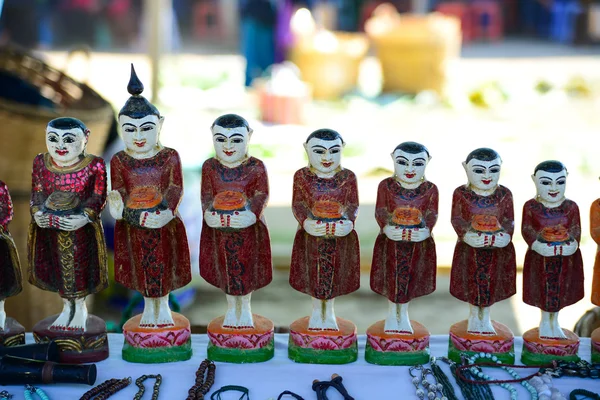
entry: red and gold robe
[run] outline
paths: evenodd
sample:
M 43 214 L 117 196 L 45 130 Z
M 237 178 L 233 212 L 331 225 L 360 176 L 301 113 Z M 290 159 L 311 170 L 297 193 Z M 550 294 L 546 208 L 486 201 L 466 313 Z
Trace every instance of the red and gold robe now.
M 522 235 L 529 247 L 526 253 L 524 264 L 523 277 L 524 286 L 523 291 L 523 301 L 528 304 L 537 307 L 546 312 L 558 312 L 563 308 L 579 301 L 584 295 L 584 281 L 582 256 L 579 247 L 574 254 L 569 256 L 561 256 L 545 257 L 532 250 L 531 246 L 538 238 L 543 228 L 561 225 L 567 229 L 570 236 L 580 243 L 581 235 L 581 228 L 579 210 L 575 202 L 567 199 L 560 206 L 553 208 L 548 208 L 534 198 L 525 203 L 523 208 Z
M 499 185 L 492 195 L 486 196 L 478 195 L 466 186 L 459 187 L 454 191 L 451 216 L 452 225 L 459 238 L 454 250 L 451 273 L 450 293 L 456 298 L 478 307 L 488 307 L 497 302 L 510 297 L 516 293 L 516 259 L 514 247 L 512 242 L 503 248 L 493 247 L 474 248 L 462 241 L 462 237 L 471 229 L 472 220 L 475 215 L 490 215 L 495 216 L 504 232 L 512 236 L 514 232 L 514 212 L 512 194 L 506 187 Z
M 22 279 L 20 266 L 20 262 L 16 246 L 8 230 L 8 225 L 13 217 L 13 207 L 10 195 L 7 187 L 5 183 L 0 180 L 0 301 L 17 294 L 22 290 Z
M 314 298 L 327 300 L 356 291 L 360 284 L 360 254 L 358 237 L 354 228 L 347 236 L 341 237 L 334 236 L 316 237 L 309 234 L 303 229 L 303 222 L 311 215 L 311 211 L 317 201 L 334 201 L 342 204 L 343 218 L 355 222 L 358 212 L 359 203 L 356 177 L 352 171 L 344 169 L 331 178 L 321 178 L 312 172 L 308 166 L 297 171 L 294 175 L 292 209 L 295 217 L 299 223 L 299 228 L 296 234 L 293 247 L 290 275 L 290 284 L 296 290 L 307 294 Z
M 215 195 L 227 191 L 243 193 L 247 200 L 247 208 L 256 215 L 256 223 L 246 228 L 240 229 L 227 228 L 223 229 L 209 227 L 203 219 L 200 243 L 200 274 L 209 283 L 229 295 L 240 296 L 246 295 L 269 284 L 272 279 L 272 261 L 269 234 L 263 212 L 266 207 L 269 195 L 268 177 L 264 164 L 258 158 L 250 157 L 238 166 L 231 168 L 224 166 L 215 158 L 206 160 L 202 168 L 201 197 L 202 211 L 212 210 Z
M 74 165 L 67 167 L 60 167 L 55 164 L 49 154 L 39 154 L 34 160 L 32 179 L 32 190 L 30 206 L 32 215 L 43 208 L 46 200 L 54 191 L 74 192 L 79 199 L 82 212 L 86 213 L 91 221 L 76 231 L 64 231 L 53 228 L 40 228 L 32 217 L 29 230 L 29 282 L 42 289 L 59 293 L 62 298 L 79 298 L 99 292 L 108 286 L 106 247 L 102 225 L 99 216 L 105 205 L 107 188 L 106 167 L 102 158 L 91 155 L 87 155 Z
M 590 227 L 592 239 L 595 241 L 598 246 L 594 265 L 594 269 L 592 287 L 592 295 L 591 299 L 593 304 L 600 306 L 600 198 L 592 203 L 590 214 Z
M 422 183 L 417 189 L 404 189 L 395 178 L 391 177 L 384 180 L 379 184 L 375 214 L 376 219 L 381 229 L 375 243 L 371 273 L 371 289 L 375 292 L 384 296 L 394 303 L 406 303 L 415 298 L 435 292 L 437 260 L 434 240 L 431 236 L 422 242 L 397 241 L 390 240 L 383 232 L 383 228 L 390 223 L 394 210 L 398 208 L 411 207 L 420 211 L 425 225 L 431 232 L 436 222 L 438 214 L 438 188 L 432 183 L 427 181 Z
M 165 147 L 152 157 L 143 159 L 133 158 L 124 151 L 117 153 L 111 160 L 111 189 L 118 191 L 126 205 L 132 190 L 141 187 L 152 187 L 160 193 L 165 204 L 175 217 L 162 228 L 156 229 L 144 228 L 130 223 L 124 219 L 117 220 L 115 228 L 115 280 L 130 289 L 138 291 L 145 297 L 154 298 L 166 296 L 173 290 L 183 287 L 191 281 L 191 265 L 189 249 L 185 227 L 177 211 L 183 195 L 183 179 L 180 159 L 176 150 Z

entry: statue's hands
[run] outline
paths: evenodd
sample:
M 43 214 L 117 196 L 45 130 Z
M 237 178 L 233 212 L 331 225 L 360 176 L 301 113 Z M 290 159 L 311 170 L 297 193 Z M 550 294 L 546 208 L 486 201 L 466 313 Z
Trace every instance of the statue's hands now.
M 470 246 L 476 248 L 482 248 L 488 246 L 489 239 L 487 239 L 489 235 L 484 234 L 479 232 L 468 231 L 463 237 L 463 241 Z
M 329 232 L 338 237 L 343 237 L 348 235 L 353 230 L 354 226 L 352 221 L 348 220 L 339 220 L 328 224 Z M 327 226 L 326 228 L 326 234 L 327 232 Z
M 556 245 L 549 243 L 544 243 L 536 240 L 531 246 L 532 250 L 545 257 L 562 256 L 569 256 L 574 254 L 578 248 L 578 243 L 575 239 L 571 239 L 567 241 Z
M 391 240 L 396 241 L 420 242 L 425 240 L 431 236 L 431 233 L 428 227 L 410 228 L 403 228 L 402 226 L 392 225 L 386 225 L 383 230 L 385 235 Z
M 492 241 L 491 246 L 501 248 L 505 247 L 510 243 L 511 239 L 511 235 L 510 235 L 505 232 L 500 232 L 493 235 L 492 236 Z
M 319 220 L 315 220 L 307 218 L 303 223 L 303 228 L 309 235 L 318 237 L 326 235 L 326 224 Z
M 204 213 L 204 219 L 209 227 L 214 228 L 222 227 L 221 226 L 221 221 L 219 212 L 207 210 Z
M 121 194 L 117 191 L 113 190 L 109 192 L 107 197 L 110 215 L 117 220 L 119 220 L 123 218 L 124 203 Z
M 49 215 L 41 211 L 37 211 L 33 216 L 34 219 L 37 225 L 41 228 L 48 228 L 49 226 Z
M 243 211 L 235 211 L 227 220 L 226 226 L 238 229 L 242 229 L 251 226 L 256 223 L 257 219 L 255 214 L 249 210 L 245 210 Z
M 84 214 L 75 214 L 73 215 L 69 215 L 65 216 L 53 217 L 58 219 L 58 226 L 60 230 L 67 231 L 75 231 L 81 228 L 90 222 L 88 216 Z
M 578 242 L 574 239 L 570 239 L 562 244 L 562 255 L 567 256 L 573 255 L 576 251 L 578 248 Z
M 161 210 L 163 211 L 158 210 L 152 213 L 148 212 L 143 212 L 140 216 L 140 226 L 147 228 L 154 229 L 159 229 L 163 227 L 167 224 L 174 219 L 174 215 L 171 209 Z
M 409 235 L 408 239 L 413 242 L 420 242 L 425 240 L 431 236 L 431 233 L 428 227 L 417 227 L 417 228 L 413 228 L 407 229 Z
M 383 233 L 385 234 L 387 238 L 393 241 L 399 241 L 403 240 L 403 230 L 400 226 L 394 225 L 386 225 L 383 229 Z

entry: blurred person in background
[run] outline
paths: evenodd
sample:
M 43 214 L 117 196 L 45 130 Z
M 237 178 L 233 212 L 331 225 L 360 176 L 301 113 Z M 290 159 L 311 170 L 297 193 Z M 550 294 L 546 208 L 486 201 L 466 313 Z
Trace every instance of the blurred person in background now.
M 0 1 L 0 7 L 1 11 L 0 20 L 0 44 L 11 42 L 27 48 L 33 48 L 37 47 L 39 36 L 39 22 L 40 20 L 37 5 L 37 0 L 4 0 L 4 4 Z
M 84 45 L 94 46 L 96 41 L 96 33 L 98 22 L 102 8 L 101 0 L 60 0 L 58 7 L 59 11 L 54 26 L 57 28 L 60 39 L 60 43 L 68 46 L 86 44 Z
M 111 42 L 111 46 L 122 47 L 129 47 L 135 44 L 140 27 L 139 23 L 142 13 L 141 6 L 142 8 L 141 0 L 105 0 L 104 15 L 107 21 L 110 30 Z
M 270 0 L 241 0 L 240 7 L 241 33 L 241 47 L 242 53 L 246 60 L 245 85 L 250 86 L 253 79 L 261 76 L 267 68 L 275 62 L 275 39 L 276 11 L 274 6 Z

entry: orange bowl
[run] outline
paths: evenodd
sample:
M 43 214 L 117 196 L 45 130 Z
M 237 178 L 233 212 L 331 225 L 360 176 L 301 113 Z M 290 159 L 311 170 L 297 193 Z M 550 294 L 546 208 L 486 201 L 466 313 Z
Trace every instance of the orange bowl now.
M 322 200 L 315 203 L 312 208 L 312 213 L 314 217 L 321 219 L 338 219 L 342 217 L 342 207 L 340 203 L 335 201 Z
M 230 211 L 242 209 L 245 207 L 247 201 L 246 197 L 243 193 L 235 191 L 223 191 L 216 195 L 213 201 L 213 209 L 221 211 Z
M 415 226 L 421 224 L 422 220 L 422 213 L 417 209 L 410 207 L 399 207 L 394 210 L 392 217 L 392 222 L 397 225 L 406 226 Z
M 475 231 L 482 232 L 487 232 L 491 233 L 500 231 L 502 228 L 496 217 L 492 215 L 475 215 L 472 221 L 471 226 Z
M 134 188 L 129 195 L 126 207 L 130 209 L 150 209 L 157 206 L 161 203 L 162 199 L 162 195 L 155 187 L 149 186 L 143 186 Z
M 541 232 L 541 237 L 544 241 L 549 242 L 563 242 L 569 239 L 569 234 L 566 228 L 560 225 L 556 226 L 547 227 L 543 228 Z

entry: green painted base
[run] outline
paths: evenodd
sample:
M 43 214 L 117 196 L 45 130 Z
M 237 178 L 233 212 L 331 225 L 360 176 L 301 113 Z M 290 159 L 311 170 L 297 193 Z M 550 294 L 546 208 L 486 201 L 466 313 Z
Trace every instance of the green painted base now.
M 365 351 L 365 360 L 371 364 L 397 366 L 411 366 L 428 363 L 430 359 L 429 347 L 427 350 L 418 352 L 397 352 L 391 351 L 383 352 L 374 350 L 368 342 Z
M 449 344 L 448 357 L 452 360 L 457 363 L 461 363 L 460 355 L 463 354 L 467 355 L 468 357 L 472 356 L 476 354 L 480 354 L 480 352 L 468 351 L 461 351 L 457 349 L 449 338 Z M 512 345 L 511 351 L 503 353 L 490 353 L 497 357 L 502 363 L 507 364 L 514 364 L 515 361 L 514 344 Z
M 330 364 L 335 365 L 352 363 L 356 361 L 358 357 L 358 349 L 356 341 L 350 348 L 338 350 L 323 350 L 298 347 L 290 340 L 288 347 L 288 357 L 295 362 L 299 363 L 320 364 Z
M 134 347 L 125 342 L 123 347 L 122 354 L 123 360 L 130 362 L 147 364 L 172 362 L 189 360 L 192 356 L 191 337 L 186 343 L 180 346 L 156 348 L 140 348 Z
M 593 350 L 592 353 L 591 362 L 594 363 L 600 363 L 600 352 Z
M 209 341 L 207 352 L 207 358 L 213 361 L 236 363 L 240 364 L 243 363 L 256 363 L 268 361 L 274 357 L 274 338 L 269 343 L 261 348 L 255 349 L 226 348 L 215 346 Z
M 570 361 L 578 362 L 581 358 L 577 355 L 573 355 L 563 356 L 544 354 L 536 353 L 532 353 L 523 348 L 521 356 L 521 362 L 525 365 L 539 365 L 550 364 L 554 360 L 559 361 L 563 361 L 572 362 Z

